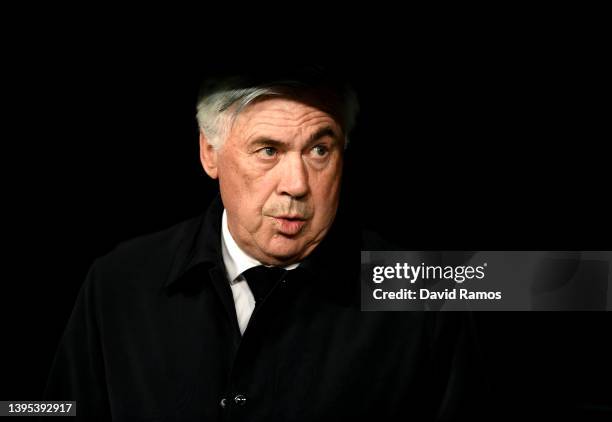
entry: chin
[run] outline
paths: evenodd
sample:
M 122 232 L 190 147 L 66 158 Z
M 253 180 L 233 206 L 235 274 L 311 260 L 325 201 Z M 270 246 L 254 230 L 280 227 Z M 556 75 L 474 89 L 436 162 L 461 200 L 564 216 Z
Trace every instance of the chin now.
M 302 242 L 290 239 L 278 239 L 278 238 L 271 241 L 270 247 L 267 249 L 266 254 L 271 257 L 279 261 L 283 262 L 299 256 L 303 251 L 303 244 Z

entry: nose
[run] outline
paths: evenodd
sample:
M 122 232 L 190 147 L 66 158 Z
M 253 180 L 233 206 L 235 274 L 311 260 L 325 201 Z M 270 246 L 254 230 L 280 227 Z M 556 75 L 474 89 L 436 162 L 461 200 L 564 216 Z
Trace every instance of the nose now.
M 306 165 L 301 156 L 298 152 L 297 154 L 287 154 L 283 159 L 284 162 L 279 167 L 280 173 L 279 177 L 278 192 L 281 195 L 288 195 L 295 198 L 300 198 L 305 196 L 309 193 L 308 176 Z

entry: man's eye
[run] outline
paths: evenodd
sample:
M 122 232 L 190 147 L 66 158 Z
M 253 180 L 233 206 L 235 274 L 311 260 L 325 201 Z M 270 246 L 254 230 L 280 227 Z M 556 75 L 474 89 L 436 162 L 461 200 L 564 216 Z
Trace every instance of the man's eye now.
M 257 153 L 260 157 L 265 158 L 274 158 L 277 153 L 277 152 L 276 148 L 272 147 L 265 147 L 258 150 Z
M 318 145 L 313 148 L 314 155 L 319 157 L 323 157 L 327 155 L 329 151 L 328 148 L 323 145 Z

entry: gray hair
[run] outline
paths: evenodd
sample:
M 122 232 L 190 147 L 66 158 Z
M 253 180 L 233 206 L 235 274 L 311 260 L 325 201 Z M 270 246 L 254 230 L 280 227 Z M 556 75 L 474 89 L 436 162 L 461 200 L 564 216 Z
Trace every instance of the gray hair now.
M 321 79 L 324 75 L 320 68 L 310 68 L 305 78 L 253 80 L 247 76 L 235 76 L 209 80 L 203 85 L 197 105 L 197 112 L 196 116 L 200 130 L 205 136 L 209 144 L 218 150 L 222 147 L 236 118 L 248 106 L 258 100 L 270 97 L 285 97 L 299 100 L 306 95 L 314 93 L 317 99 L 330 101 L 324 101 L 335 115 L 340 117 L 345 138 L 344 147 L 348 146 L 348 135 L 354 127 L 359 106 L 356 94 L 348 84 L 340 82 Z

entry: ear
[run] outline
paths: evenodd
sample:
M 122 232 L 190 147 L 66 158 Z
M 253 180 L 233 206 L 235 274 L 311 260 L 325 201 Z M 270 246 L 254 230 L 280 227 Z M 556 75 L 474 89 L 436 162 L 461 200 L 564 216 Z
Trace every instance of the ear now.
M 202 131 L 200 131 L 199 139 L 200 153 L 200 159 L 203 167 L 206 173 L 213 179 L 217 179 L 218 175 L 218 169 L 217 165 L 218 157 L 218 152 L 209 144 L 208 140 Z

